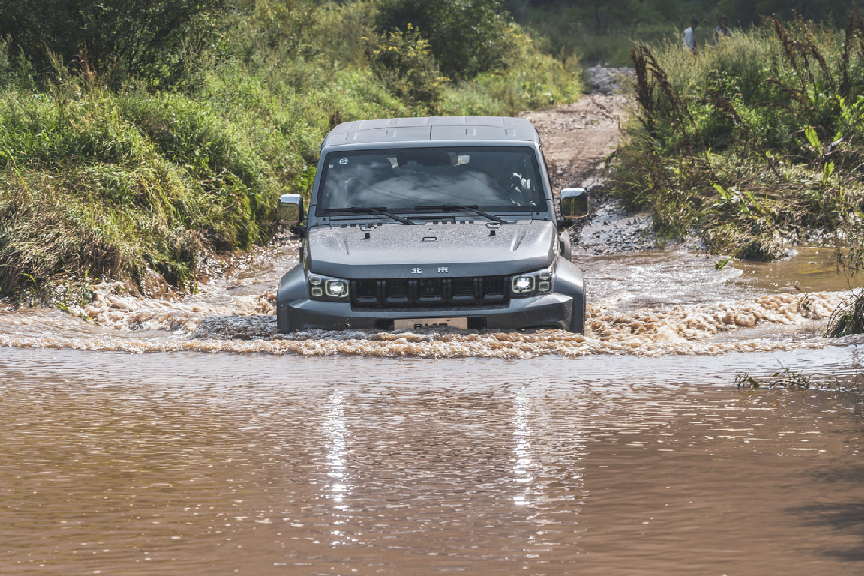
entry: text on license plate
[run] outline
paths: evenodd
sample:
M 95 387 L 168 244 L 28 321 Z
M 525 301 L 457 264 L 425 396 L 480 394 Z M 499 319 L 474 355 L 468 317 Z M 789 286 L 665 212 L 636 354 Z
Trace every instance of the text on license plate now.
M 429 318 L 407 319 L 398 319 L 394 320 L 394 329 L 416 329 L 423 328 L 450 327 L 464 329 L 468 329 L 468 321 L 467 317 L 454 317 L 452 318 Z

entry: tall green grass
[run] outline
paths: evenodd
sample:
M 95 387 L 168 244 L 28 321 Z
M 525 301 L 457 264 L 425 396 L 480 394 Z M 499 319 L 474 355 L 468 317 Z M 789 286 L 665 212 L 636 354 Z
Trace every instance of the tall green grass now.
M 716 48 L 703 50 L 695 58 L 676 43 L 664 42 L 635 50 L 637 115 L 627 128 L 627 139 L 619 150 L 611 173 L 615 189 L 630 207 L 652 207 L 658 233 L 669 238 L 697 231 L 712 251 L 767 261 L 783 255 L 790 244 L 805 240 L 816 231 L 833 234 L 835 243 L 850 246 L 853 257 L 860 242 L 860 223 L 864 200 L 864 187 L 861 183 L 864 141 L 864 55 L 860 41 L 864 34 L 864 21 L 855 14 L 844 33 L 801 22 L 789 24 L 773 21 L 761 28 L 735 33 Z
M 31 299 L 49 298 L 57 284 L 93 281 L 106 277 L 141 282 L 152 269 L 183 290 L 194 290 L 197 265 L 203 251 L 245 249 L 270 241 L 275 230 L 274 213 L 279 194 L 288 192 L 308 193 L 323 136 L 337 123 L 356 119 L 433 114 L 512 114 L 525 109 L 576 99 L 581 89 L 574 59 L 563 62 L 542 53 L 517 26 L 510 24 L 504 32 L 514 38 L 516 48 L 501 69 L 462 83 L 443 82 L 422 102 L 394 89 L 391 74 L 375 66 L 370 49 L 374 47 L 376 1 L 321 3 L 303 0 L 258 0 L 222 22 L 218 42 L 181 68 L 185 74 L 167 89 L 164 83 L 100 76 L 84 58 L 70 66 L 55 58 L 53 70 L 38 72 L 0 40 L 0 295 Z M 422 54 L 423 66 L 436 63 Z

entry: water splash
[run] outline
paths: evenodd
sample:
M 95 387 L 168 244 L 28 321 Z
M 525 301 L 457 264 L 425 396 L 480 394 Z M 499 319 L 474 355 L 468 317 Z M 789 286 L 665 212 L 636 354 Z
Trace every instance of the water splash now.
M 197 294 L 183 298 L 146 298 L 129 296 L 118 282 L 95 286 L 93 303 L 64 312 L 50 309 L 22 309 L 0 313 L 0 346 L 117 351 L 140 353 L 188 351 L 302 355 L 306 356 L 349 355 L 392 357 L 447 358 L 471 357 L 528 358 L 545 355 L 575 357 L 598 354 L 653 356 L 672 354 L 715 355 L 725 353 L 820 348 L 831 342 L 817 336 L 824 322 L 848 292 L 755 292 L 750 286 L 735 284 L 742 274 L 733 270 L 712 275 L 713 263 L 702 257 L 680 253 L 648 253 L 585 261 L 588 286 L 597 285 L 589 301 L 586 335 L 579 335 L 557 330 L 505 331 L 410 330 L 392 331 L 362 330 L 335 331 L 309 330 L 279 335 L 275 319 L 275 296 L 279 275 L 297 262 L 292 252 L 283 248 L 262 251 L 229 274 L 211 281 Z M 627 282 L 603 279 L 626 274 Z M 692 285 L 682 288 L 689 276 Z

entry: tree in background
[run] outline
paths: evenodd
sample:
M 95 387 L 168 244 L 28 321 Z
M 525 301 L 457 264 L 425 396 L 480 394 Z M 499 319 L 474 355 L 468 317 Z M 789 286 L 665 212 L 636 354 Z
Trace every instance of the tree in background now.
M 378 27 L 384 33 L 407 32 L 409 23 L 428 40 L 432 52 L 443 75 L 453 79 L 465 79 L 501 67 L 512 49 L 507 32 L 511 19 L 503 10 L 501 0 L 381 0 L 378 15 Z
M 848 17 L 850 10 L 849 3 L 832 0 L 719 0 L 720 11 L 728 14 L 733 23 L 737 22 L 747 25 L 760 23 L 763 18 L 775 15 L 784 20 L 790 20 L 796 17 L 836 26 L 842 26 Z
M 680 44 L 680 35 L 692 18 L 697 18 L 710 32 L 721 15 L 726 15 L 733 30 L 739 31 L 761 23 L 775 14 L 784 21 L 801 18 L 839 28 L 843 27 L 853 4 L 834 0 L 502 0 L 502 6 L 511 13 L 515 21 L 546 40 L 546 46 L 551 54 L 576 53 L 588 64 L 601 63 L 614 66 L 632 66 L 629 55 L 634 43 L 654 43 L 672 39 Z
M 164 81 L 174 79 L 186 60 L 215 38 L 216 19 L 226 10 L 229 0 L 17 0 L 0 2 L 0 38 L 8 38 L 12 51 L 21 53 L 40 70 L 50 70 L 55 57 L 66 64 L 83 59 L 96 72 L 114 78 L 134 76 Z
M 511 12 L 520 20 L 538 10 L 546 12 L 552 17 L 567 19 L 594 31 L 615 30 L 646 24 L 674 24 L 683 28 L 690 18 L 714 21 L 721 14 L 726 14 L 734 26 L 760 24 L 763 17 L 769 17 L 775 14 L 783 19 L 789 19 L 798 16 L 808 20 L 842 26 L 849 14 L 849 4 L 833 0 L 504 0 L 504 7 Z

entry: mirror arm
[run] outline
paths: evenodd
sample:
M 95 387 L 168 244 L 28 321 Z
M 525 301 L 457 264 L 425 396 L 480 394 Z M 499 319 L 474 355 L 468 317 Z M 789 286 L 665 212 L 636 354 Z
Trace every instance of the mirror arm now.
M 308 229 L 307 225 L 303 225 L 297 224 L 299 225 L 289 226 L 289 229 L 291 233 L 301 238 L 306 238 Z
M 557 230 L 562 231 L 571 228 L 575 224 L 575 220 L 561 219 L 556 220 Z

